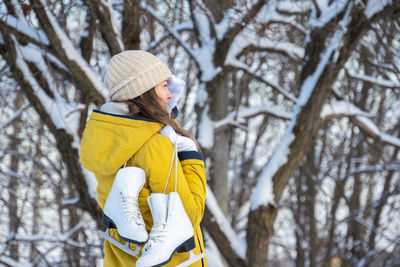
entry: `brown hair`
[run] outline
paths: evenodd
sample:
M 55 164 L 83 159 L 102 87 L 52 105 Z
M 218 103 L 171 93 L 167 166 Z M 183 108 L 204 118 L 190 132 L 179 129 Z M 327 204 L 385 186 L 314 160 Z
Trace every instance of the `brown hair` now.
M 154 86 L 153 88 L 149 90 L 141 95 L 133 99 L 129 100 L 123 102 L 127 104 L 129 108 L 129 115 L 136 117 L 141 117 L 151 119 L 158 122 L 166 125 L 170 125 L 178 134 L 185 136 L 192 139 L 195 143 L 197 147 L 198 151 L 201 151 L 198 143 L 194 137 L 187 131 L 182 128 L 174 119 L 170 117 L 167 111 L 162 106 L 158 100 L 159 99 L 155 92 Z

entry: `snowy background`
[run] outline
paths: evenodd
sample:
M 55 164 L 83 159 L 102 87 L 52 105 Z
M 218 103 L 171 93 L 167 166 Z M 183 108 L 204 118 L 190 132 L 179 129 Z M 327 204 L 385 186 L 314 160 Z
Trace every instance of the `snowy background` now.
M 173 1 L 152 1 L 5 0 L 0 3 L 0 147 L 0 212 L 0 266 L 102 266 L 101 214 L 96 198 L 96 179 L 79 162 L 80 139 L 89 114 L 107 100 L 107 91 L 101 81 L 112 54 L 128 49 L 144 49 L 160 57 L 178 77 L 186 81 L 187 87 L 178 104 L 180 111 L 179 122 L 197 137 L 206 160 L 208 184 L 205 215 L 202 223 L 209 266 L 400 266 L 400 260 L 400 2 L 392 0 L 272 0 L 266 1 L 246 0 L 213 1 L 207 0 Z

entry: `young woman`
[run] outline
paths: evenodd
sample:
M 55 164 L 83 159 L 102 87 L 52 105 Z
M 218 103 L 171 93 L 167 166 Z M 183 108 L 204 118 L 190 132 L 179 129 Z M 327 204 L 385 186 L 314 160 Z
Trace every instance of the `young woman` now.
M 116 174 L 124 165 L 137 167 L 143 169 L 145 174 L 145 182 L 138 196 L 138 204 L 145 228 L 150 234 L 150 238 L 157 248 L 157 235 L 152 235 L 153 217 L 160 215 L 152 214 L 147 199 L 154 194 L 163 193 L 167 194 L 175 191 L 175 186 L 193 228 L 195 247 L 192 252 L 196 255 L 204 252 L 203 240 L 199 224 L 203 216 L 206 192 L 206 181 L 203 157 L 199 151 L 197 143 L 191 135 L 177 124 L 171 114 L 177 115 L 175 106 L 183 86 L 181 82 L 173 77 L 167 66 L 155 56 L 145 51 L 129 50 L 116 55 L 112 58 L 105 79 L 105 85 L 109 91 L 109 97 L 111 101 L 103 105 L 100 110 L 93 110 L 83 134 L 81 149 L 81 160 L 84 167 L 95 174 L 98 183 L 97 190 L 99 203 L 103 209 L 113 184 Z M 104 266 L 136 266 L 136 262 L 142 253 L 132 257 L 106 240 L 104 246 Z M 187 252 L 180 253 L 176 252 L 166 266 L 176 266 L 188 260 L 189 256 Z M 177 169 L 171 162 L 175 143 L 178 153 Z M 118 241 L 122 242 L 116 229 L 110 229 L 110 236 Z M 204 257 L 189 266 L 208 266 Z M 142 251 L 143 245 L 131 244 L 131 249 L 135 250 L 138 245 Z M 147 249 L 151 246 L 148 240 L 144 245 Z M 175 171 L 177 183 L 175 184 Z M 171 176 L 167 183 L 170 172 Z

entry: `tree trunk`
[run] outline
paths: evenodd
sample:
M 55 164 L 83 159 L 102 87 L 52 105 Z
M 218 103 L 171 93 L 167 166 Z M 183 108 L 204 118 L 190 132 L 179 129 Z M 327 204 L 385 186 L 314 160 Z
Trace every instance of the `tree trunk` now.
M 125 48 L 128 50 L 133 50 L 140 49 L 140 34 L 141 30 L 140 23 L 141 12 L 140 11 L 140 0 L 125 0 L 124 3 L 123 13 L 122 30 L 122 35 L 124 39 Z
M 229 128 L 223 128 L 214 133 L 214 145 L 210 153 L 211 163 L 209 174 L 210 180 L 209 184 L 213 191 L 224 214 L 228 215 L 229 196 L 228 193 L 228 178 L 229 146 L 230 135 L 233 134 Z M 228 113 L 229 101 L 227 82 L 228 77 L 225 75 L 223 76 L 218 76 L 209 84 L 208 91 L 211 100 L 209 114 L 210 118 L 215 121 L 225 118 Z
M 18 186 L 19 182 L 17 177 L 10 176 L 8 186 L 9 190 L 9 227 L 9 233 L 17 233 L 20 224 L 19 219 L 18 210 Z M 19 161 L 18 156 L 11 155 L 10 170 L 15 173 L 19 173 Z M 12 243 L 10 246 L 10 255 L 14 260 L 18 261 L 19 255 L 19 245 L 16 243 Z M 20 138 L 14 138 L 10 140 L 9 150 L 17 152 L 18 148 L 20 142 Z M 15 103 L 15 109 L 17 110 L 22 107 L 24 100 L 23 96 L 19 91 L 16 96 Z M 14 123 L 13 128 L 14 128 L 13 135 L 17 137 L 21 131 L 21 123 L 19 119 Z
M 258 209 L 249 213 L 249 221 L 247 229 L 247 266 L 254 267 L 267 266 L 268 260 L 269 245 L 269 241 L 273 234 L 273 226 L 270 224 L 275 220 L 277 213 L 277 208 L 271 204 L 267 206 L 262 206 Z

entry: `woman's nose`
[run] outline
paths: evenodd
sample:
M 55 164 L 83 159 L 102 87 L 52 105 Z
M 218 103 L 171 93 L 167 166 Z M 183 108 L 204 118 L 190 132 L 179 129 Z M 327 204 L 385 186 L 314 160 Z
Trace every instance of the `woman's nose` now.
M 170 100 L 172 99 L 172 95 L 170 91 L 168 90 L 166 91 L 168 91 L 167 95 L 167 99 Z

